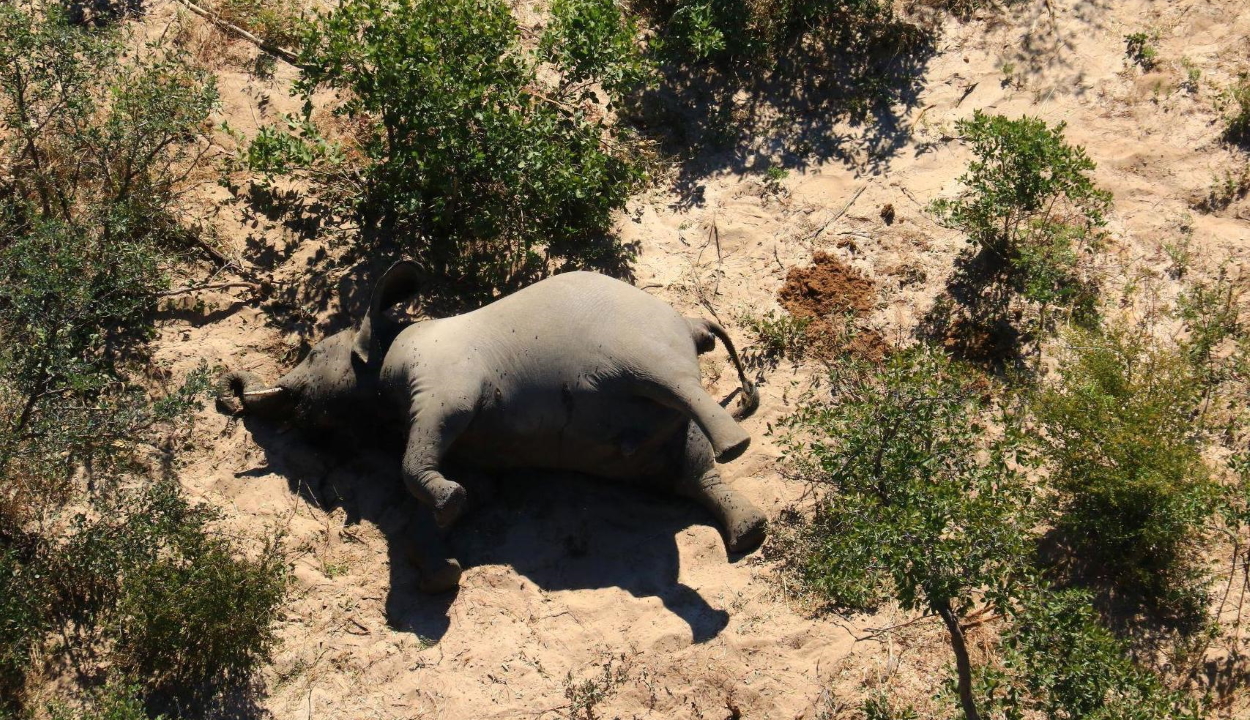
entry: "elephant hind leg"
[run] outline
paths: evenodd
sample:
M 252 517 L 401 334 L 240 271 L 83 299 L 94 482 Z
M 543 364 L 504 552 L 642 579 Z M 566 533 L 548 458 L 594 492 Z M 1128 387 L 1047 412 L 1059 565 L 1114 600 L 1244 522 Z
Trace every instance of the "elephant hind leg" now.
M 750 444 L 751 437 L 737 422 L 731 414 L 703 390 L 697 376 L 671 378 L 655 378 L 642 386 L 641 394 L 663 405 L 680 411 L 690 417 L 711 443 L 717 462 L 728 462 L 742 455 Z
M 723 481 L 718 472 L 713 469 L 697 480 L 693 491 L 685 494 L 698 502 L 715 516 L 721 528 L 727 551 L 733 554 L 752 552 L 762 544 L 767 534 L 767 521 L 755 505 Z
M 678 494 L 695 500 L 714 516 L 722 532 L 727 551 L 732 554 L 751 552 L 762 544 L 767 534 L 767 521 L 762 512 L 748 499 L 724 481 L 715 467 L 709 442 L 692 422 L 687 434 L 681 473 L 675 488 Z

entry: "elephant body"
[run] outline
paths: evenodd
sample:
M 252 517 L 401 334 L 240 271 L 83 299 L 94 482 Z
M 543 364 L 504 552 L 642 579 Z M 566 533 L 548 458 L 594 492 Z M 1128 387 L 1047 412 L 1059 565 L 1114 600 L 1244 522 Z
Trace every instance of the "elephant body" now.
M 715 462 L 731 460 L 745 450 L 750 438 L 733 416 L 701 388 L 698 355 L 722 339 L 737 366 L 748 410 L 757 398 L 724 331 L 709 321 L 685 318 L 666 303 L 626 283 L 596 273 L 576 272 L 551 277 L 473 312 L 401 327 L 388 321 L 383 311 L 407 293 L 416 269 L 400 264 L 388 271 L 375 291 L 371 311 L 357 330 L 340 333 L 315 346 L 308 358 L 272 388 L 256 389 L 253 380 L 235 374 L 227 385 L 246 410 L 289 416 L 302 424 L 331 426 L 368 413 L 404 428 L 406 438 L 402 469 L 407 487 L 443 527 L 450 526 L 464 509 L 467 493 L 462 485 L 446 475 L 448 464 L 485 471 L 518 468 L 566 470 L 608 479 L 665 487 L 701 502 L 718 517 L 730 551 L 752 550 L 763 540 L 764 518 L 753 506 L 721 481 Z M 439 590 L 457 581 L 460 567 L 427 537 L 417 557 L 427 589 Z

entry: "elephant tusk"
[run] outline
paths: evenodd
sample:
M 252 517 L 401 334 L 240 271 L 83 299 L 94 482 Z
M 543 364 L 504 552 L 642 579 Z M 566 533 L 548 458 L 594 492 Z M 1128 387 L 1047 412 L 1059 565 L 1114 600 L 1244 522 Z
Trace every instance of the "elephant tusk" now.
M 242 397 L 247 400 L 257 400 L 281 395 L 285 392 L 285 388 L 278 387 L 254 391 L 246 391 L 242 393 Z

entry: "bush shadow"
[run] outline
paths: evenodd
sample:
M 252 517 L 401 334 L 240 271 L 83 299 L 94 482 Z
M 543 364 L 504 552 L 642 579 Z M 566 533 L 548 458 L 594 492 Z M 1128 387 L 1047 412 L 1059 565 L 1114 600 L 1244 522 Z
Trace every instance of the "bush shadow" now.
M 658 597 L 668 609 L 689 625 L 694 643 L 713 639 L 728 623 L 728 613 L 712 607 L 698 592 L 680 582 L 676 535 L 691 524 L 712 520 L 692 502 L 640 488 L 611 484 L 575 474 L 526 471 L 492 477 L 493 499 L 477 504 L 444 536 L 451 553 L 467 568 L 485 565 L 508 565 L 546 591 L 618 587 L 637 597 Z M 450 625 L 449 611 L 458 593 L 427 595 L 418 590 L 419 573 L 409 559 L 417 522 L 433 523 L 432 517 L 404 488 L 399 472 L 400 438 L 327 442 L 259 419 L 244 418 L 242 424 L 265 453 L 266 465 L 242 475 L 278 474 L 286 478 L 289 490 L 306 503 L 326 513 L 342 507 L 348 526 L 367 521 L 379 529 L 387 540 L 390 577 L 385 609 L 388 625 L 437 643 Z
M 1019 329 L 1020 313 L 1011 314 L 1012 294 L 1010 268 L 1000 256 L 984 248 L 967 250 L 956 258 L 954 270 L 948 280 L 945 289 L 922 319 L 917 331 L 921 338 L 946 350 L 952 358 L 1001 370 L 1009 366 L 1019 368 L 1023 366 L 1024 348 L 1033 340 L 1030 334 Z
M 330 241 L 331 249 L 322 248 L 309 257 L 299 282 L 277 286 L 262 308 L 272 325 L 301 338 L 301 353 L 309 348 L 309 338 L 321 337 L 353 325 L 367 307 L 374 283 L 394 262 L 415 257 L 404 244 L 384 234 L 373 232 L 361 232 Z M 459 278 L 442 276 L 425 269 L 418 294 L 400 312 L 407 317 L 446 317 L 474 310 L 552 275 L 581 269 L 599 272 L 631 283 L 635 280 L 632 264 L 639 251 L 638 243 L 624 244 L 609 233 L 587 241 L 586 255 L 580 262 L 548 263 L 543 267 L 516 274 L 504 288 L 485 288 Z M 254 251 L 258 258 L 280 263 L 289 258 L 298 246 L 299 239 L 280 250 L 256 240 Z M 317 228 L 339 231 L 336 219 L 318 215 Z M 332 307 L 339 307 L 341 312 L 329 313 Z
M 718 172 L 762 171 L 777 162 L 788 168 L 803 169 L 832 160 L 840 160 L 860 174 L 878 174 L 888 169 L 891 159 L 906 145 L 911 133 L 902 120 L 918 104 L 926 70 L 936 51 L 936 25 L 892 17 L 863 20 L 860 26 L 839 31 L 819 42 L 802 42 L 782 53 L 771 67 L 747 64 L 723 68 L 709 62 L 687 62 L 671 59 L 659 67 L 659 81 L 632 100 L 631 119 L 671 157 L 685 156 L 673 185 L 679 194 L 679 209 L 703 205 L 702 180 Z

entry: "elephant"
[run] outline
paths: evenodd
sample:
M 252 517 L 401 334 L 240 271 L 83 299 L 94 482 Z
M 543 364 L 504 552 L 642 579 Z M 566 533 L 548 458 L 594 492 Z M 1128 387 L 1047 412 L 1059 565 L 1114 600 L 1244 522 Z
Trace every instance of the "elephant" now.
M 756 506 L 723 480 L 716 466 L 741 456 L 751 439 L 738 421 L 757 408 L 759 398 L 726 331 L 716 322 L 683 316 L 667 303 L 623 281 L 583 270 L 554 275 L 473 311 L 444 318 L 405 323 L 389 317 L 387 309 L 418 294 L 421 270 L 407 259 L 391 266 L 375 285 L 366 314 L 356 326 L 330 336 L 314 346 L 304 360 L 270 387 L 245 371 L 223 374 L 217 396 L 223 411 L 284 420 L 301 427 L 328 429 L 380 422 L 404 431 L 402 474 L 405 486 L 432 514 L 438 527 L 418 530 L 413 554 L 423 592 L 440 592 L 457 587 L 462 567 L 444 550 L 438 529 L 450 527 L 465 509 L 467 492 L 447 468 L 455 466 L 486 474 L 510 470 L 554 470 L 669 489 L 704 506 L 718 522 L 728 553 L 745 553 L 759 547 L 766 534 L 766 520 Z M 701 387 L 698 355 L 713 349 L 719 338 L 736 368 L 741 387 L 721 404 Z M 739 409 L 733 414 L 725 406 L 740 391 Z

